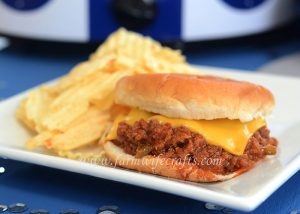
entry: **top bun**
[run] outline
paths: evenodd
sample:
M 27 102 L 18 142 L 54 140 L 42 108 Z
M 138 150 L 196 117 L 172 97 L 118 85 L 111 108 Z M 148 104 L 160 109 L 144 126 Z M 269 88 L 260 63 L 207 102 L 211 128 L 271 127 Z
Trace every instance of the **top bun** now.
M 122 78 L 117 84 L 116 89 L 116 95 L 115 99 L 116 103 L 138 108 L 170 117 L 176 118 L 193 119 L 197 120 L 202 119 L 210 120 L 223 118 L 234 119 L 238 119 L 243 122 L 250 121 L 257 117 L 266 116 L 272 112 L 274 105 L 274 98 L 271 92 L 262 86 L 246 82 L 233 80 L 214 76 L 204 75 L 172 74 L 141 74 Z

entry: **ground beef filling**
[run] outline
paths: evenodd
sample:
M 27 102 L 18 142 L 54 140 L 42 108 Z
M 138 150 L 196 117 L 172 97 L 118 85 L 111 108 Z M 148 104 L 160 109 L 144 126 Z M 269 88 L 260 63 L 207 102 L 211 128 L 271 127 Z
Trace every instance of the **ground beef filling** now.
M 269 137 L 269 131 L 265 126 L 256 131 L 249 140 L 243 155 L 239 156 L 231 154 L 220 147 L 208 144 L 202 135 L 191 131 L 187 128 L 183 126 L 179 127 L 172 127 L 170 123 L 161 124 L 156 120 L 145 121 L 142 118 L 131 126 L 124 122 L 119 123 L 117 131 L 117 139 L 111 141 L 115 144 L 120 147 L 127 153 L 140 158 L 147 155 L 158 156 L 165 158 L 172 158 L 194 164 L 204 169 L 206 169 L 219 174 L 225 174 L 230 173 L 245 167 L 250 167 L 254 165 L 254 163 L 268 155 L 272 155 L 276 154 L 277 144 L 277 140 Z

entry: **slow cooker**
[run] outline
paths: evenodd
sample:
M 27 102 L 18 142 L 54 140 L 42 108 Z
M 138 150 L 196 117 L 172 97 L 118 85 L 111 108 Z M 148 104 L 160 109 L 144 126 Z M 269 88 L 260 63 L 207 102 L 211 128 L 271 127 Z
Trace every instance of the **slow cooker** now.
M 102 41 L 112 32 L 121 27 L 136 31 L 152 37 L 161 41 L 199 41 L 235 37 L 253 34 L 269 30 L 277 27 L 287 22 L 293 17 L 294 11 L 294 0 L 0 0 L 0 34 L 14 37 L 32 39 L 52 41 L 75 42 L 81 43 Z

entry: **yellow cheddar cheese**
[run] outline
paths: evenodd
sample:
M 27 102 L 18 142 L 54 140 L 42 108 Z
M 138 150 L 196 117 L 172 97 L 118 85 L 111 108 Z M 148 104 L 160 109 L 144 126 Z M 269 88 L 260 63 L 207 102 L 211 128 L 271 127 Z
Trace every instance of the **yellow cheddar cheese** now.
M 171 118 L 157 114 L 152 113 L 136 109 L 132 109 L 128 115 L 119 115 L 114 122 L 110 133 L 107 138 L 107 140 L 117 139 L 117 130 L 119 122 L 124 121 L 130 125 L 133 125 L 137 120 L 143 119 L 147 121 L 154 119 L 158 120 L 161 123 L 170 123 L 173 127 L 184 126 L 188 128 L 192 131 L 200 134 L 204 136 L 207 142 L 212 145 L 220 146 L 225 150 L 232 154 L 239 155 L 243 154 L 249 139 L 258 129 L 266 125 L 266 121 L 262 118 L 258 118 L 249 122 L 244 123 L 239 120 L 222 119 L 208 120 L 191 120 L 185 119 Z

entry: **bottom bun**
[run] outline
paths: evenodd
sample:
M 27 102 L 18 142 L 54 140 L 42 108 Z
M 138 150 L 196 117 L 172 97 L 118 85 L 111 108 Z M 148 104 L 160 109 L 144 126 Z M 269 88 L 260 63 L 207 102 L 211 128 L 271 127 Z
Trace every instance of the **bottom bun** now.
M 124 152 L 123 150 L 111 142 L 104 142 L 104 149 L 108 157 L 115 165 L 129 169 L 136 170 L 140 172 L 148 173 L 183 180 L 197 182 L 209 182 L 222 181 L 230 179 L 250 169 L 248 168 L 244 168 L 232 173 L 225 175 L 216 174 L 208 170 L 201 169 L 197 165 L 193 164 L 183 163 L 178 162 L 174 163 L 174 159 L 158 157 L 150 156 L 146 156 L 141 158 L 137 158 Z

